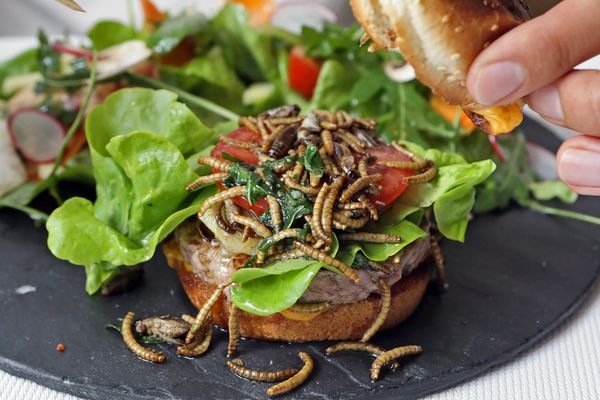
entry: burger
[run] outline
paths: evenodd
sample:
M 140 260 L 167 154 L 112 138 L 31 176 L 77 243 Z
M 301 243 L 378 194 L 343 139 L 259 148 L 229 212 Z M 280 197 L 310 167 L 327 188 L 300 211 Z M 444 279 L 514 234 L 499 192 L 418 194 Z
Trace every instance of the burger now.
M 498 37 L 531 18 L 524 0 L 455 0 L 451 1 L 437 0 L 410 0 L 400 1 L 378 0 L 350 0 L 351 6 L 354 14 L 376 46 L 381 49 L 398 49 L 414 69 L 419 80 L 429 86 L 434 93 L 454 105 L 460 105 L 475 124 L 490 134 L 499 134 L 511 131 L 522 122 L 522 102 L 491 107 L 480 105 L 471 97 L 466 88 L 466 79 L 469 68 L 477 56 Z
M 297 106 L 284 106 L 253 117 L 240 119 L 240 127 L 222 138 L 208 156 L 198 158 L 198 162 L 211 168 L 210 175 L 201 176 L 187 187 L 191 191 L 216 183 L 219 190 L 202 204 L 197 217 L 179 226 L 163 248 L 169 265 L 176 269 L 184 289 L 191 302 L 216 324 L 250 338 L 294 342 L 361 339 L 365 342 L 378 331 L 395 326 L 409 316 L 419 304 L 432 277 L 432 267 L 423 263 L 437 247 L 430 218 L 422 210 L 394 205 L 412 185 L 421 185 L 435 178 L 438 168 L 433 160 L 423 158 L 399 143 L 386 144 L 376 137 L 374 120 L 353 117 L 344 112 L 314 111 L 302 117 Z M 437 279 L 444 280 L 441 259 L 437 250 Z M 396 222 L 412 212 L 410 221 Z

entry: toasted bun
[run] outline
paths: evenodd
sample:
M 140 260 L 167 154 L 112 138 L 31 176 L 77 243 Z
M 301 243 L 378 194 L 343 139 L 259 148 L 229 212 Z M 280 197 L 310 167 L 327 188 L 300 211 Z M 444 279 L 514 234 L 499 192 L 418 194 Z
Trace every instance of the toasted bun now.
M 398 48 L 415 70 L 418 79 L 431 88 L 433 92 L 451 104 L 459 105 L 468 110 L 475 111 L 488 108 L 476 103 L 466 89 L 466 78 L 469 67 L 482 50 L 501 35 L 530 18 L 528 8 L 522 0 L 350 0 L 352 9 L 355 16 L 375 44 L 382 49 Z M 487 127 L 488 131 L 496 127 Z M 505 126 L 496 129 L 507 129 Z
M 361 338 L 377 316 L 380 305 L 380 297 L 373 295 L 366 299 L 352 304 L 333 305 L 307 321 L 290 319 L 279 313 L 264 317 L 240 311 L 239 328 L 241 336 L 262 340 L 296 342 L 335 340 L 356 340 Z M 421 266 L 395 284 L 391 289 L 392 293 L 390 311 L 382 329 L 386 329 L 395 326 L 412 314 L 421 301 L 431 277 L 431 268 Z M 176 270 L 186 294 L 196 308 L 200 308 L 216 288 L 216 285 L 207 283 L 192 272 L 192 268 L 184 260 L 175 242 L 170 240 L 163 247 L 169 265 Z M 212 309 L 213 321 L 222 328 L 227 328 L 228 311 L 231 304 L 223 295 Z

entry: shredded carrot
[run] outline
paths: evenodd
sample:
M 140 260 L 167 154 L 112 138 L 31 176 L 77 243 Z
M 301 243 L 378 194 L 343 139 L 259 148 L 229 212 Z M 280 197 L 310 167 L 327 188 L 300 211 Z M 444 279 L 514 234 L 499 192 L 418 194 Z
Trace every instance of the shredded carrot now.
M 273 13 L 275 6 L 273 0 L 230 0 L 231 2 L 240 4 L 244 6 L 248 11 L 249 15 L 250 24 L 254 26 L 262 25 L 267 23 L 270 19 Z
M 460 113 L 460 118 L 459 122 L 461 127 L 467 131 L 467 133 L 471 133 L 476 127 L 466 114 L 461 110 L 459 106 L 450 105 L 441 98 L 437 96 L 432 95 L 430 99 L 430 104 L 433 109 L 437 112 L 446 120 L 451 123 L 454 122 L 457 113 Z
M 60 343 L 56 346 L 56 350 L 59 352 L 63 352 L 65 350 L 65 346 L 61 343 Z

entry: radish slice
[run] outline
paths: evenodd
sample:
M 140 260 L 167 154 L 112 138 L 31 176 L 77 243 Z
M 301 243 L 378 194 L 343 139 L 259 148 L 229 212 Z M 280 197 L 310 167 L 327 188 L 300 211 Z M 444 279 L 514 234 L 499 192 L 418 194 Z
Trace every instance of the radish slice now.
M 47 163 L 53 161 L 58 153 L 64 139 L 66 133 L 62 124 L 54 117 L 37 109 L 21 109 L 11 115 L 8 121 L 8 130 L 14 145 L 21 154 L 28 160 L 34 163 Z
M 384 70 L 386 74 L 390 80 L 402 83 L 411 81 L 416 79 L 416 75 L 415 71 L 412 66 L 408 63 L 404 61 L 396 60 L 389 60 L 384 65 Z
M 77 48 L 73 48 L 66 46 L 61 42 L 57 42 L 52 45 L 53 49 L 60 53 L 65 54 L 72 55 L 76 57 L 83 57 L 90 61 L 93 59 L 93 53 L 88 50 Z
M 147 47 L 144 41 L 138 40 L 131 40 L 111 47 L 102 51 L 99 55 L 99 60 L 97 64 L 97 79 L 100 80 L 106 79 L 119 74 L 127 70 L 148 59 L 152 54 L 151 50 Z
M 326 22 L 336 22 L 338 18 L 332 10 L 322 3 L 317 1 L 305 0 L 307 1 L 287 1 L 277 6 L 271 17 L 271 23 L 276 26 L 296 34 L 300 34 L 303 26 L 311 27 L 317 30 L 322 30 Z
M 559 178 L 557 168 L 556 155 L 547 149 L 539 145 L 527 141 L 528 160 L 531 167 L 541 180 L 553 180 Z

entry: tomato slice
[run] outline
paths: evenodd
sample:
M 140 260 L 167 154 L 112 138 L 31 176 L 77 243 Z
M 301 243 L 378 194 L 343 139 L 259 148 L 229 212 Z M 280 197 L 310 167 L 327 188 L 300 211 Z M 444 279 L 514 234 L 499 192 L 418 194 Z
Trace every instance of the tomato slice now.
M 291 49 L 289 60 L 288 75 L 289 86 L 300 94 L 309 99 L 312 97 L 314 90 L 316 86 L 321 68 L 321 66 L 317 59 L 306 56 L 304 48 L 296 46 Z
M 381 173 L 382 177 L 380 184 L 382 188 L 379 194 L 368 197 L 372 203 L 379 207 L 386 207 L 390 205 L 404 192 L 409 185 L 403 182 L 403 178 L 414 174 L 415 171 L 396 168 L 392 168 L 375 165 L 368 168 L 369 174 Z M 366 150 L 369 155 L 374 156 L 380 161 L 411 161 L 407 155 L 390 146 L 384 145 L 380 145 Z
M 240 160 L 252 165 L 257 165 L 259 162 L 258 158 L 251 150 L 220 141 L 211 152 L 211 156 L 222 159 L 222 153 L 226 153 Z M 254 204 L 250 204 L 245 197 L 241 196 L 232 199 L 233 202 L 240 207 L 247 210 L 251 210 L 258 215 L 260 215 L 268 209 L 268 203 L 265 198 L 257 200 Z M 261 143 L 262 139 L 259 134 L 253 132 L 245 128 L 240 128 L 226 135 L 230 138 L 242 142 L 250 142 Z M 225 190 L 225 187 L 219 182 L 218 186 L 221 191 Z

